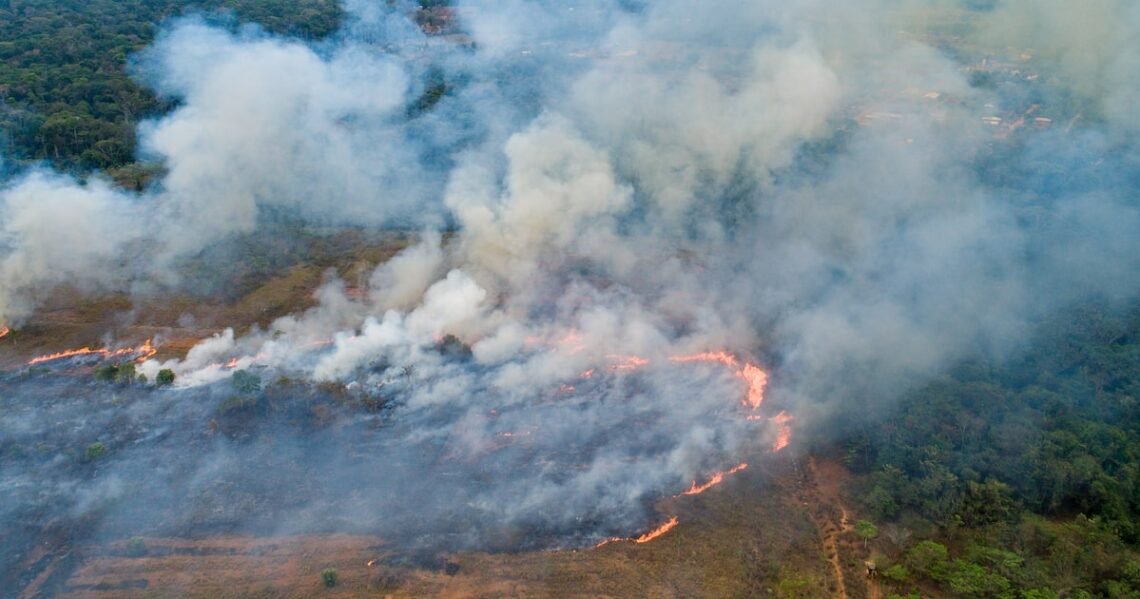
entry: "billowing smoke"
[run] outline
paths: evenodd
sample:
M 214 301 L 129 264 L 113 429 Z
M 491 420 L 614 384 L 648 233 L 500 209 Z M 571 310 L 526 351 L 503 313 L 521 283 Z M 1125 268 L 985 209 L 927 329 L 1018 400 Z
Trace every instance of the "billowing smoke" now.
M 981 11 L 933 2 L 786 2 L 591 2 L 458 2 L 464 40 L 424 35 L 408 23 L 406 6 L 350 1 L 351 20 L 336 41 L 315 46 L 249 32 L 231 33 L 194 21 L 177 22 L 141 60 L 144 74 L 179 107 L 141 130 L 145 152 L 164 163 L 167 173 L 152 190 L 136 195 L 39 171 L 18 175 L 0 193 L 0 317 L 17 324 L 33 312 L 36 294 L 59 282 L 125 290 L 144 283 L 174 284 L 179 259 L 256 226 L 267 209 L 321 224 L 417 227 L 421 240 L 372 273 L 363 299 L 335 280 L 321 289 L 316 307 L 240 337 L 229 332 L 203 342 L 180 361 L 143 363 L 141 373 L 175 370 L 179 388 L 155 395 L 218 405 L 236 369 L 274 380 L 304 381 L 362 402 L 383 401 L 384 412 L 304 436 L 285 424 L 243 445 L 222 434 L 200 456 L 164 473 L 145 505 L 172 505 L 232 482 L 252 495 L 282 491 L 271 473 L 323 473 L 277 513 L 256 516 L 262 526 L 288 515 L 289 529 L 336 528 L 336 515 L 393 535 L 461 529 L 463 546 L 495 535 L 471 522 L 545 529 L 562 538 L 593 540 L 644 524 L 647 503 L 771 444 L 777 409 L 806 425 L 854 403 L 874 408 L 968 354 L 1004 355 L 1047 313 L 1089 299 L 1120 301 L 1134 296 L 1140 279 L 1140 155 L 1134 137 L 1139 12 L 1127 2 L 1106 0 L 1080 10 L 1061 2 L 1007 2 Z M 773 374 L 766 405 L 747 405 L 744 361 L 759 361 Z M 158 527 L 170 516 L 142 517 L 142 502 L 121 501 L 110 513 Z M 678 362 L 678 355 L 730 351 L 737 363 Z M 139 450 L 117 462 L 121 481 L 149 454 Z M 432 78 L 447 82 L 445 93 L 425 104 Z M 430 520 L 400 531 L 392 517 Z M 228 507 L 219 526 L 243 519 Z

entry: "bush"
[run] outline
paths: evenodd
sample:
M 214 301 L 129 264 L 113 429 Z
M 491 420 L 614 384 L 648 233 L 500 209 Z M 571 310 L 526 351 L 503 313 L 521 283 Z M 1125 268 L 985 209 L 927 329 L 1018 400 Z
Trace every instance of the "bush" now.
M 140 537 L 133 537 L 126 543 L 126 551 L 128 556 L 133 557 L 140 557 L 146 555 L 148 550 L 144 540 Z
M 174 372 L 170 369 L 161 369 L 156 376 L 156 386 L 165 386 L 173 384 L 175 377 Z
M 97 381 L 104 382 L 110 382 L 114 381 L 116 376 L 118 373 L 118 365 L 114 364 L 106 364 L 98 367 L 94 370 L 94 377 Z
M 245 370 L 240 370 L 233 373 L 231 381 L 234 388 L 240 393 L 250 395 L 258 393 L 261 389 L 261 377 Z
M 334 587 L 338 582 L 338 576 L 336 568 L 327 568 L 321 571 L 321 577 L 323 582 L 326 587 Z
M 85 452 L 85 457 L 87 461 L 91 462 L 99 460 L 107 454 L 107 448 L 102 442 L 95 442 L 88 446 Z
M 136 378 L 137 378 L 135 365 L 132 363 L 124 363 L 126 364 L 117 365 L 114 377 L 115 382 L 126 385 L 135 382 Z

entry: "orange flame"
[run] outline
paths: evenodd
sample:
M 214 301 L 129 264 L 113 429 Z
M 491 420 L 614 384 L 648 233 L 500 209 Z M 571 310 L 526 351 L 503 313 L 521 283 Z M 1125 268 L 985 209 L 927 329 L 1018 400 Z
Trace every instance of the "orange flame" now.
M 753 410 L 758 409 L 764 400 L 764 391 L 767 384 L 767 373 L 754 364 L 746 363 L 743 369 L 736 374 L 742 378 L 747 382 L 748 388 L 748 392 L 746 402 Z
M 718 362 L 734 368 L 737 366 L 737 360 L 735 356 L 729 353 L 721 351 L 722 352 L 706 352 L 695 354 L 671 357 L 670 361 L 678 363 L 699 362 Z
M 4 338 L 10 334 L 11 330 L 10 328 L 6 326 L 0 325 L 0 339 Z
M 93 349 L 86 347 L 62 351 L 37 357 L 28 361 L 26 365 L 34 365 L 66 358 L 89 355 L 97 355 L 105 359 L 123 356 L 133 356 L 135 361 L 142 362 L 156 354 L 157 350 L 149 339 L 137 347 L 127 347 L 116 350 L 106 349 Z
M 612 371 L 622 371 L 635 370 L 649 364 L 649 360 L 635 355 L 611 355 L 607 357 L 616 362 L 609 367 Z
M 651 541 L 663 535 L 675 527 L 679 524 L 679 520 L 675 515 L 666 522 L 660 526 L 632 540 L 636 543 L 643 544 Z
M 698 495 L 719 484 L 724 480 L 725 476 L 734 474 L 749 467 L 747 463 L 742 463 L 728 470 L 715 473 L 707 482 L 701 485 L 697 485 L 696 481 L 692 481 L 691 487 L 680 494 L 684 496 Z
M 679 520 L 676 516 L 672 516 L 669 520 L 658 527 L 643 534 L 637 537 L 612 537 L 604 540 L 594 545 L 594 550 L 614 542 L 629 541 L 640 544 L 647 543 L 663 535 L 675 527 L 679 524 Z
M 524 343 L 529 346 L 537 345 L 551 347 L 558 349 L 564 349 L 572 354 L 580 352 L 585 349 L 585 345 L 579 332 L 575 330 L 571 330 L 561 337 L 556 339 L 545 338 L 536 336 L 528 336 L 524 339 Z
M 792 432 L 790 425 L 793 417 L 782 411 L 770 419 L 777 426 L 776 439 L 773 443 L 772 448 L 772 452 L 778 452 L 787 447 L 790 443 Z
M 748 391 L 744 404 L 754 410 L 758 409 L 764 400 L 764 392 L 767 382 L 767 373 L 755 364 L 745 362 L 743 367 L 738 369 L 739 362 L 736 356 L 724 351 L 718 351 L 671 357 L 670 361 L 677 363 L 706 362 L 717 362 L 736 369 L 736 375 L 745 381 L 748 387 Z

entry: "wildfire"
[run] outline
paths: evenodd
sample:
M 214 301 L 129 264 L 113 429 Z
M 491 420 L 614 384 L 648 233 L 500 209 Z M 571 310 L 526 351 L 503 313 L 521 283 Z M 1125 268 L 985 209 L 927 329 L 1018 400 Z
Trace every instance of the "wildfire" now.
M 767 373 L 755 365 L 750 363 L 746 363 L 743 369 L 736 374 L 745 380 L 748 386 L 748 393 L 746 398 L 746 402 L 753 410 L 758 409 L 764 399 L 764 392 L 767 382 Z
M 718 362 L 733 368 L 737 367 L 737 358 L 733 355 L 723 351 L 721 352 L 707 352 L 689 355 L 677 356 L 671 357 L 670 361 L 677 363 L 702 362 Z
M 580 352 L 585 349 L 585 345 L 581 335 L 578 331 L 571 330 L 563 336 L 555 339 L 546 338 L 535 336 L 529 336 L 524 339 L 524 343 L 529 346 L 539 345 L 564 350 L 572 354 Z
M 663 535 L 675 527 L 679 524 L 679 520 L 675 515 L 666 522 L 660 526 L 632 540 L 636 543 L 643 544 L 651 541 Z
M 0 325 L 0 339 L 4 338 L 10 334 L 11 330 L 10 328 L 6 326 Z
M 707 482 L 701 485 L 697 485 L 696 481 L 692 481 L 691 487 L 680 494 L 684 496 L 698 495 L 721 483 L 727 475 L 734 474 L 748 468 L 748 463 L 742 463 L 728 470 L 715 473 Z
M 658 527 L 643 534 L 637 537 L 611 537 L 598 543 L 593 547 L 596 549 L 614 542 L 629 541 L 640 544 L 647 543 L 663 535 L 675 527 L 679 524 L 679 520 L 675 515 Z
M 130 356 L 137 362 L 142 362 L 156 354 L 157 350 L 148 338 L 144 343 L 137 347 L 127 347 L 115 350 L 105 348 L 99 349 L 93 349 L 86 347 L 58 352 L 37 357 L 28 361 L 26 365 L 34 365 L 61 359 L 81 356 L 94 355 L 106 359 L 126 356 Z
M 790 443 L 792 433 L 790 423 L 794 418 L 783 411 L 782 411 L 770 419 L 777 426 L 776 439 L 773 443 L 772 448 L 772 452 L 778 452 L 787 447 Z
M 607 357 L 615 362 L 608 367 L 614 371 L 624 371 L 635 370 L 649 364 L 649 360 L 635 355 L 611 355 Z
M 727 352 L 721 351 L 719 352 L 707 352 L 689 355 L 676 356 L 669 359 L 675 363 L 710 362 L 720 363 L 736 370 L 735 374 L 746 382 L 748 390 L 744 403 L 753 410 L 758 409 L 764 400 L 764 391 L 767 384 L 767 373 L 754 364 L 745 361 L 743 367 L 738 366 L 739 362 L 736 356 Z

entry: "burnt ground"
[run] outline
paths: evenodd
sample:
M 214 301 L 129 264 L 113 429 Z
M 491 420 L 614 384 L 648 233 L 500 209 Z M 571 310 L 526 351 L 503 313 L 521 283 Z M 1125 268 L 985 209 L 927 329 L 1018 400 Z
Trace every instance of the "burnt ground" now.
M 36 502 L 12 502 L 7 512 L 0 580 L 8 597 L 355 597 L 360 596 L 547 597 L 834 596 L 837 587 L 827 540 L 832 526 L 819 514 L 836 513 L 838 497 L 831 492 L 805 492 L 805 462 L 785 453 L 770 457 L 761 449 L 749 468 L 700 496 L 662 499 L 652 506 L 662 521 L 675 514 L 681 524 L 650 543 L 614 542 L 596 549 L 530 550 L 517 540 L 528 531 L 494 531 L 482 550 L 444 550 L 384 535 L 383 518 L 411 518 L 409 514 L 378 515 L 368 524 L 358 526 L 348 516 L 324 530 L 294 533 L 252 495 L 211 486 L 183 503 L 164 497 L 164 510 L 120 513 L 97 497 L 75 497 L 69 480 L 94 481 L 114 467 L 116 457 L 155 442 L 195 452 L 216 443 L 248 443 L 263 419 L 287 428 L 295 442 L 339 424 L 347 413 L 355 426 L 380 428 L 384 405 L 327 388 L 285 393 L 264 392 L 256 402 L 233 401 L 232 393 L 213 391 L 207 401 L 189 401 L 151 389 L 110 384 L 84 401 L 98 404 L 94 412 L 76 410 L 76 385 L 86 390 L 97 362 L 77 359 L 37 369 L 21 366 L 29 357 L 83 345 L 132 344 L 154 337 L 162 357 L 180 356 L 197 341 L 232 323 L 267 323 L 275 317 L 307 308 L 328 267 L 350 280 L 402 246 L 400 240 L 363 256 L 354 253 L 320 264 L 298 262 L 273 275 L 242 283 L 246 289 L 236 297 L 204 297 L 189 294 L 130 299 L 123 296 L 89 296 L 62 289 L 27 324 L 0 341 L 0 366 L 8 393 L 31 384 L 40 396 L 34 405 L 3 404 L 0 417 L 8 417 L 0 447 L 6 476 L 14 471 L 44 485 L 26 487 L 41 495 Z M 321 481 L 304 470 L 282 475 L 280 486 L 256 491 L 305 502 Z M 863 548 L 851 539 L 838 543 L 849 596 L 866 596 L 864 582 L 856 576 Z M 20 431 L 21 410 L 31 410 L 51 421 L 47 429 L 67 431 L 66 444 L 32 428 Z M 441 537 L 449 526 L 468 527 L 461 514 L 451 522 L 433 522 L 414 529 Z M 161 452 L 150 463 L 156 481 L 180 476 L 176 468 L 166 473 Z M 287 467 L 289 456 L 276 456 L 270 444 L 261 463 L 266 469 Z M 156 410 L 171 427 L 157 431 L 138 424 Z M 320 580 L 323 568 L 337 569 L 338 585 L 328 588 Z M 148 486 L 150 473 L 141 473 L 140 481 L 116 480 L 115 484 Z M 109 459 L 88 453 L 95 442 L 105 444 Z M 16 484 L 3 492 L 17 496 L 26 489 Z M 335 448 L 351 455 L 359 449 Z
M 769 596 L 832 597 L 828 567 L 818 548 L 818 534 L 811 519 L 794 496 L 799 483 L 791 460 L 780 457 L 763 468 L 747 470 L 702 495 L 672 500 L 658 507 L 678 515 L 682 524 L 650 543 L 615 542 L 596 549 L 523 552 L 462 552 L 426 557 L 405 555 L 378 537 L 342 535 L 266 537 L 219 535 L 202 538 L 143 538 L 132 541 L 122 540 L 100 544 L 79 544 L 70 548 L 68 574 L 50 591 L 57 597 L 115 598 L 150 597 L 426 597 L 697 597 Z M 339 583 L 331 589 L 324 586 L 319 573 L 326 568 L 336 568 Z M 37 596 L 38 586 L 32 583 L 24 596 Z

